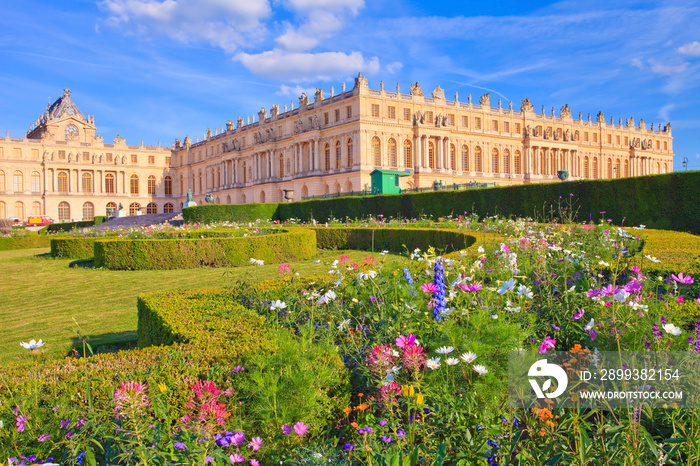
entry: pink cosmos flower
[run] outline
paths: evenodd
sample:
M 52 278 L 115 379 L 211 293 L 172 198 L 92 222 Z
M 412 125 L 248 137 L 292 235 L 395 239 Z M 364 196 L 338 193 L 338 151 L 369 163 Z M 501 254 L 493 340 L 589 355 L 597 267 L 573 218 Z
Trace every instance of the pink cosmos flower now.
M 481 289 L 483 285 L 476 283 L 475 283 L 471 285 L 458 284 L 457 287 L 467 292 L 475 292 Z
M 700 294 L 699 294 L 696 300 L 697 305 L 700 306 Z
M 423 292 L 428 293 L 434 293 L 438 291 L 439 291 L 439 287 L 436 284 L 432 283 L 425 283 L 420 286 L 420 287 Z
M 579 320 L 585 313 L 585 309 L 582 308 L 580 311 L 575 314 L 572 318 L 572 320 Z
M 550 349 L 554 349 L 556 344 L 556 341 L 549 336 L 546 336 L 539 348 L 539 354 L 544 354 Z
M 410 334 L 407 337 L 402 335 L 396 338 L 396 346 L 402 348 L 406 348 L 410 346 L 412 346 L 416 344 L 416 339 L 415 335 Z
M 250 444 L 248 444 L 248 447 L 255 451 L 259 450 L 263 442 L 263 439 L 259 437 L 256 437 L 252 439 Z
M 259 461 L 255 459 L 251 459 L 249 464 L 252 466 L 260 466 L 260 465 Z
M 682 295 L 679 295 L 676 299 L 677 303 L 682 304 L 684 303 L 684 299 Z
M 283 432 L 283 433 L 288 435 L 291 434 L 292 430 L 292 429 L 288 424 L 284 424 L 281 428 L 281 429 Z
M 245 457 L 238 453 L 235 453 L 229 456 L 229 458 L 232 463 L 241 463 L 245 461 Z
M 339 259 L 339 261 L 341 264 L 345 262 L 350 262 L 351 259 L 350 258 L 348 255 L 341 255 Z
M 641 272 L 641 268 L 637 266 L 633 266 L 629 269 L 633 272 L 639 274 Z
M 291 269 L 289 264 L 287 263 L 283 263 L 278 266 L 278 274 L 282 274 L 284 273 L 291 272 Z
M 301 421 L 294 425 L 294 431 L 295 431 L 297 435 L 301 436 L 305 434 L 309 428 Z
M 674 281 L 685 284 L 693 284 L 694 282 L 694 278 L 690 276 L 684 276 L 683 273 L 679 273 L 678 276 L 672 274 L 672 277 Z

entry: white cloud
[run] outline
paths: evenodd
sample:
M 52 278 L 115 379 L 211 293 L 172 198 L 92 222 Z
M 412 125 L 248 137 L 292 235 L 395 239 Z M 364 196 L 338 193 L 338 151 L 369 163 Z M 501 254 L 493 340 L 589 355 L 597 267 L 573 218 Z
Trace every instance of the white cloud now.
M 638 58 L 633 58 L 630 64 L 635 67 L 639 69 L 644 69 L 645 66 L 643 62 Z
M 299 85 L 293 87 L 282 84 L 280 90 L 277 94 L 278 95 L 289 97 L 299 97 L 303 92 L 308 96 L 312 96 L 315 92 L 315 88 L 304 88 Z
M 676 65 L 659 63 L 654 60 L 648 60 L 651 66 L 651 70 L 655 73 L 666 76 L 671 76 L 679 74 L 684 72 L 688 68 L 688 63 L 686 62 Z
M 679 53 L 696 57 L 700 56 L 700 42 L 696 41 L 693 41 L 682 46 L 677 49 Z
M 403 64 L 400 62 L 393 62 L 386 65 L 386 68 L 389 73 L 393 74 L 399 71 L 403 68 Z
M 376 56 L 367 61 L 360 52 L 352 52 L 348 54 L 340 52 L 305 53 L 288 53 L 278 49 L 255 54 L 239 53 L 234 59 L 240 62 L 254 74 L 276 80 L 292 82 L 301 82 L 319 80 L 325 81 L 359 72 L 376 73 L 379 69 L 379 61 Z
M 272 14 L 268 0 L 165 0 L 161 2 L 150 0 L 105 0 L 99 6 L 110 15 L 105 22 L 110 25 L 146 35 L 154 33 L 162 34 L 185 43 L 203 41 L 230 52 L 261 37 L 266 32 L 260 21 Z
M 666 121 L 671 121 L 670 114 L 670 112 L 677 106 L 674 104 L 667 104 L 662 107 L 659 111 L 658 115 L 661 120 Z

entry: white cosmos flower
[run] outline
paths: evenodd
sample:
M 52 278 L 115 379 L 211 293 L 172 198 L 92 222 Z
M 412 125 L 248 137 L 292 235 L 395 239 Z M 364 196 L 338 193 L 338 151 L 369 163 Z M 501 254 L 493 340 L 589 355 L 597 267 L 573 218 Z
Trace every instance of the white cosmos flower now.
M 661 262 L 660 260 L 653 256 L 647 255 L 643 256 L 645 257 L 652 262 L 657 263 Z
M 460 356 L 462 360 L 468 363 L 472 363 L 477 357 L 477 355 L 475 353 L 471 352 L 466 352 Z
M 377 276 L 377 272 L 373 270 L 369 271 L 366 271 L 360 272 L 357 276 L 358 279 L 365 280 L 369 280 L 370 278 L 374 278 Z
M 517 290 L 519 296 L 524 296 L 529 299 L 533 299 L 533 293 L 530 288 L 524 285 L 519 285 Z
M 676 336 L 681 334 L 681 329 L 670 323 L 666 323 L 668 324 L 663 325 L 664 330 L 668 333 Z
M 427 360 L 426 365 L 432 370 L 438 369 L 441 365 L 440 364 L 440 359 L 439 357 L 435 357 Z
M 264 261 L 263 260 L 259 260 L 252 258 L 251 257 L 249 262 L 252 264 L 260 266 L 264 265 Z
M 485 251 L 483 247 L 481 246 L 478 247 L 478 252 L 480 253 L 484 253 Z
M 41 347 L 44 346 L 45 342 L 41 341 L 43 340 L 41 339 L 37 342 L 33 339 L 28 343 L 24 342 L 20 342 L 20 345 L 24 348 L 30 350 L 36 349 Z
M 349 328 L 351 321 L 350 319 L 347 319 L 343 321 L 337 327 L 339 331 L 343 331 Z
M 483 375 L 489 372 L 488 371 L 483 365 L 474 365 L 473 368 L 478 374 Z
M 333 290 L 329 290 L 317 300 L 317 304 L 326 304 L 336 299 L 337 296 Z
M 635 310 L 640 310 L 645 311 L 648 309 L 648 305 L 644 305 L 633 301 L 626 303 Z
M 450 346 L 448 347 L 444 346 L 437 349 L 436 352 L 440 354 L 447 354 L 451 353 L 454 349 L 454 347 Z
M 269 309 L 272 310 L 285 309 L 287 306 L 288 305 L 284 302 L 280 300 L 277 300 L 272 302 Z
M 459 363 L 459 360 L 455 358 L 448 358 L 445 362 L 449 365 L 455 365 Z
M 589 331 L 590 330 L 594 327 L 595 323 L 595 322 L 593 318 L 591 318 L 591 319 L 587 325 L 584 328 L 585 331 Z
M 496 314 L 494 314 L 490 316 L 494 319 L 498 319 L 498 315 Z
M 501 285 L 498 289 L 498 293 L 500 294 L 504 294 L 507 292 L 512 291 L 514 290 L 517 283 L 514 278 L 510 278 Z
M 601 260 L 600 262 L 599 260 L 599 265 L 602 265 L 608 267 L 610 266 L 610 264 L 606 262 Z

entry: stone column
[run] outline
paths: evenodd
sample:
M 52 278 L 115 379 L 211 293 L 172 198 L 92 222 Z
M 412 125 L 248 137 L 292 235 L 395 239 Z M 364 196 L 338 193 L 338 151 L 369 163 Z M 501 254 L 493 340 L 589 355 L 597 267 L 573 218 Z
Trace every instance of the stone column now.
M 318 170 L 320 166 L 319 159 L 319 140 L 317 139 L 315 140 L 314 141 L 314 170 Z
M 420 168 L 421 166 L 420 160 L 421 154 L 420 148 L 421 140 L 420 136 L 414 135 L 413 140 L 413 161 L 414 169 Z
M 427 168 L 429 164 L 428 159 L 428 137 L 424 135 L 422 136 L 421 137 L 421 155 L 422 153 L 421 162 L 422 168 Z
M 437 169 L 441 169 L 445 167 L 443 161 L 444 157 L 443 144 L 443 136 L 437 136 L 435 143 L 435 155 L 434 153 L 435 167 Z

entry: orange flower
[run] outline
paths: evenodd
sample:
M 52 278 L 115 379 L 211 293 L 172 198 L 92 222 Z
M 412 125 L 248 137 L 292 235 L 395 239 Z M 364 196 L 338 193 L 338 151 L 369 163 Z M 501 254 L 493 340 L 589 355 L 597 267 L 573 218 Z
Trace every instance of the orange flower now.
M 369 406 L 368 404 L 363 403 L 359 405 L 358 404 L 357 409 L 363 411 L 370 407 Z
M 350 425 L 355 428 L 358 428 L 358 424 L 356 422 L 352 422 Z
M 342 411 L 347 415 L 349 415 L 351 411 L 351 409 L 350 408 L 346 408 Z
M 544 437 L 545 436 L 547 435 L 544 429 L 542 427 L 539 432 L 539 435 Z
M 358 393 L 358 397 L 361 397 L 359 398 L 363 397 L 363 393 Z

